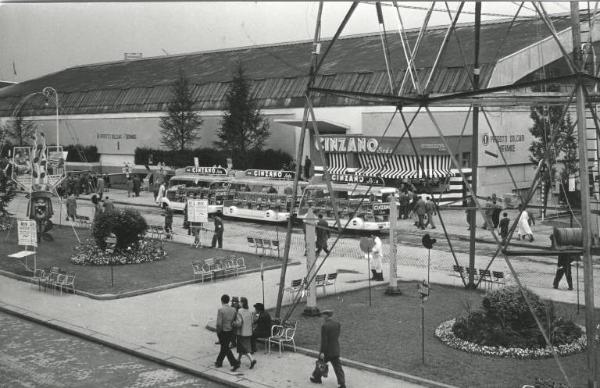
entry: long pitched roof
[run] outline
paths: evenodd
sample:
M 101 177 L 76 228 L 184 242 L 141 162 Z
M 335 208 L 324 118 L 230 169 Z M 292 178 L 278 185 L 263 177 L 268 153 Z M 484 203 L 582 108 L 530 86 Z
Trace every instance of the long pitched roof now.
M 171 96 L 170 87 L 178 76 L 179 68 L 183 70 L 193 86 L 194 108 L 198 110 L 221 109 L 224 96 L 238 61 L 243 64 L 246 74 L 252 81 L 253 92 L 262 108 L 279 108 L 304 106 L 303 96 L 306 87 L 311 58 L 312 42 L 298 42 L 258 47 L 253 47 L 78 66 L 0 89 L 0 116 L 9 116 L 23 97 L 51 86 L 58 90 L 61 114 L 78 114 L 164 111 Z M 378 33 L 341 38 L 333 45 L 316 80 L 317 87 L 381 93 L 389 93 L 389 86 L 380 38 Z M 517 19 L 509 32 L 510 19 L 482 24 L 480 52 L 481 73 L 480 84 L 486 85 L 497 60 L 551 35 L 539 19 Z M 432 93 L 444 93 L 471 89 L 470 75 L 472 71 L 474 44 L 473 24 L 456 26 L 456 34 L 451 36 L 446 50 L 432 79 Z M 416 59 L 416 64 L 421 80 L 428 76 L 448 26 L 430 28 L 425 34 Z M 388 36 L 389 50 L 398 85 L 407 69 L 398 32 L 391 32 Z M 24 114 L 51 115 L 55 111 L 53 106 L 43 108 L 43 96 L 33 96 L 25 106 Z M 365 103 L 356 100 L 321 94 L 315 101 L 316 106 L 356 105 Z M 553 17 L 554 28 L 561 30 L 569 26 L 569 18 L 565 16 Z M 414 29 L 407 34 L 414 47 L 419 31 Z M 331 40 L 322 41 L 321 54 L 330 45 Z M 408 81 L 402 93 L 407 95 L 413 91 Z

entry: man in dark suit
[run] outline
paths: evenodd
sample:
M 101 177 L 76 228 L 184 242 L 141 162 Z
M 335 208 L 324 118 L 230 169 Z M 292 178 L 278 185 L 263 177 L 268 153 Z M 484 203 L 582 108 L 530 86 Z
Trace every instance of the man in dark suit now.
M 211 246 L 212 248 L 216 248 L 218 242 L 218 248 L 222 248 L 222 244 L 223 234 L 224 228 L 222 220 L 220 216 L 215 216 L 214 221 L 214 233 Z
M 326 363 L 331 362 L 338 382 L 339 388 L 346 388 L 345 381 L 345 375 L 341 365 L 340 356 L 339 336 L 341 328 L 340 323 L 332 319 L 333 311 L 331 310 L 323 310 L 320 315 L 324 318 L 321 330 L 321 344 L 319 358 L 323 360 Z M 322 383 L 321 377 L 322 377 L 318 369 L 315 370 L 309 380 L 314 383 Z
M 234 356 L 230 348 L 230 344 L 234 338 L 233 326 L 232 324 L 235 319 L 237 312 L 235 308 L 229 306 L 230 297 L 225 293 L 221 298 L 222 307 L 218 310 L 216 326 L 217 335 L 219 340 L 220 350 L 215 365 L 217 367 L 222 367 L 223 360 L 226 356 L 232 368 L 239 367 L 239 363 Z
M 316 226 L 316 256 L 318 256 L 322 249 L 328 254 L 329 250 L 327 246 L 329 235 L 328 223 L 323 218 L 323 214 L 318 215 L 319 220 Z

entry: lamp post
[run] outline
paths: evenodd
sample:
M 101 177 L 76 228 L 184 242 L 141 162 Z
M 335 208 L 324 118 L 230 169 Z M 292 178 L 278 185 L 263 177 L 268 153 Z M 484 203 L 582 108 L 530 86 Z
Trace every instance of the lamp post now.
M 47 107 L 48 103 L 48 99 L 52 96 L 54 96 L 55 100 L 56 118 L 56 145 L 58 146 L 60 145 L 59 132 L 59 102 L 57 90 L 52 87 L 48 86 L 43 88 L 42 93 L 46 98 L 46 102 L 45 104 Z

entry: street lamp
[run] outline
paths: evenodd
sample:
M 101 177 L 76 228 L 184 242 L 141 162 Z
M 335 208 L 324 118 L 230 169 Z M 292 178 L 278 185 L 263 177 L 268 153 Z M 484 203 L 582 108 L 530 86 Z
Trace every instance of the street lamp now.
M 50 105 L 48 101 L 51 96 L 54 96 L 55 100 L 56 114 L 56 144 L 57 148 L 60 144 L 59 137 L 59 105 L 58 94 L 56 90 L 52 87 L 48 86 L 43 88 L 42 93 L 45 97 L 46 99 L 45 106 L 46 106 Z

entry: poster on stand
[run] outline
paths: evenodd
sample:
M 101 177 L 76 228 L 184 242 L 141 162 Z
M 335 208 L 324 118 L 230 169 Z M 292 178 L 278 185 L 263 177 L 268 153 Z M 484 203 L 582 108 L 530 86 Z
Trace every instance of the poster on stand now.
M 37 226 L 35 220 L 17 220 L 18 228 L 18 245 L 23 246 L 33 246 L 37 247 Z
M 208 223 L 208 200 L 204 199 L 188 199 L 188 206 L 187 210 L 188 222 L 193 223 Z

